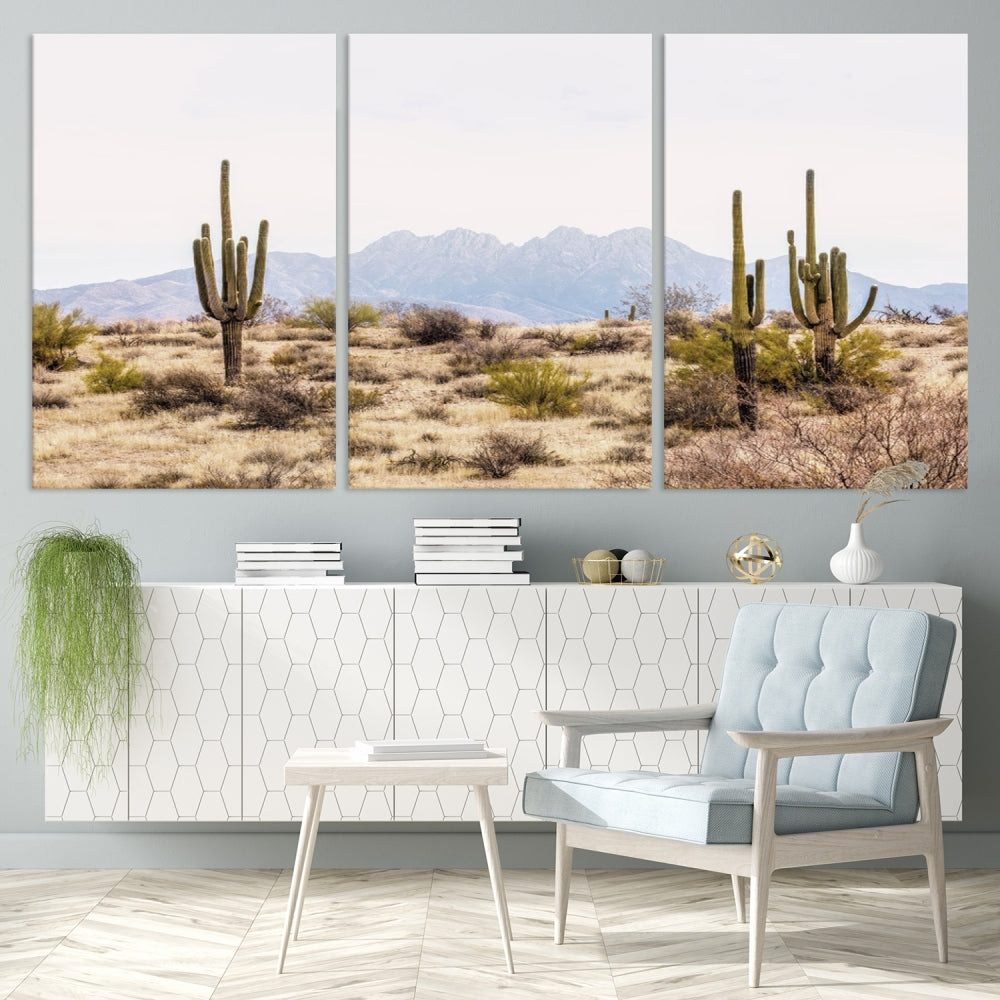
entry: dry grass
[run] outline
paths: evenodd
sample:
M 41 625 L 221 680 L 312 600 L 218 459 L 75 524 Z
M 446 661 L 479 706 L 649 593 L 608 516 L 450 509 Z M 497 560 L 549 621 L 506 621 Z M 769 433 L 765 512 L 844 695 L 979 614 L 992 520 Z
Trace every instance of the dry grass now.
M 141 413 L 136 406 L 138 392 L 97 395 L 86 392 L 83 375 L 98 358 L 98 351 L 127 361 L 149 376 L 161 377 L 194 369 L 222 378 L 221 337 L 209 336 L 210 324 L 167 323 L 145 324 L 92 338 L 78 350 L 83 365 L 72 373 L 45 373 L 43 389 L 37 379 L 35 392 L 44 400 L 58 397 L 67 401 L 65 406 L 39 405 L 34 410 L 34 486 L 44 488 L 228 488 L 251 489 L 290 487 L 330 488 L 335 484 L 334 413 L 324 407 L 289 429 L 245 428 L 235 405 L 238 389 L 227 390 L 225 402 L 196 402 L 173 409 Z M 246 373 L 287 371 L 289 364 L 271 365 L 272 357 L 306 361 L 294 365 L 302 385 L 323 394 L 334 368 L 334 345 L 311 330 L 296 331 L 286 327 L 260 327 L 244 332 L 244 363 Z
M 522 331 L 502 329 L 481 340 L 473 329 L 456 342 L 419 346 L 405 340 L 393 326 L 367 330 L 350 344 L 350 373 L 364 383 L 377 371 L 382 397 L 379 407 L 350 414 L 350 486 L 364 488 L 605 488 L 650 486 L 650 323 L 630 323 L 619 352 L 572 353 L 574 340 L 603 334 L 598 322 Z M 515 410 L 487 399 L 488 376 L 481 369 L 499 357 L 547 359 L 564 366 L 576 379 L 589 374 L 577 415 L 535 420 L 520 418 Z M 543 460 L 518 462 L 509 474 L 493 477 L 483 473 L 482 442 L 503 433 L 534 443 Z M 639 459 L 623 465 L 621 455 Z

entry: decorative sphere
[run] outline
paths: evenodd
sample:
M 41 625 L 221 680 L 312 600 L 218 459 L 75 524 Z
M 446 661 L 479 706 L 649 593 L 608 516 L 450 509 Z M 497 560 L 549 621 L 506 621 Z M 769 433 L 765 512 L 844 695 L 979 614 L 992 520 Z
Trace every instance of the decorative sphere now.
M 582 567 L 584 575 L 593 583 L 610 583 L 619 571 L 620 565 L 619 559 L 609 550 L 605 549 L 592 550 L 585 556 Z
M 654 568 L 653 557 L 648 551 L 641 549 L 634 549 L 624 554 L 621 560 L 621 572 L 625 579 L 634 583 L 642 583 L 649 582 L 652 578 Z
M 782 566 L 782 557 L 779 545 L 772 539 L 757 533 L 753 533 L 734 539 L 727 551 L 727 561 L 731 575 L 738 580 L 757 584 L 773 580 Z
M 626 550 L 622 548 L 613 548 L 609 550 L 620 562 L 626 554 Z M 612 583 L 620 583 L 625 581 L 625 578 L 621 569 L 619 570 L 612 579 Z

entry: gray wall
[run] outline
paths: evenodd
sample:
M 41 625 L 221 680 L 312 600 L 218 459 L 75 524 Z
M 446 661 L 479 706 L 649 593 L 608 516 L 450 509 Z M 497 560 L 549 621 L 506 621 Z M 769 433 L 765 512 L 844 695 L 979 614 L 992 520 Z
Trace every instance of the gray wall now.
M 44 521 L 66 521 L 129 533 L 147 581 L 231 580 L 233 542 L 265 531 L 271 537 L 335 536 L 349 541 L 349 569 L 354 582 L 407 580 L 412 516 L 512 512 L 523 515 L 527 566 L 537 581 L 571 580 L 570 557 L 609 540 L 666 554 L 670 581 L 716 581 L 726 576 L 723 554 L 732 537 L 754 529 L 779 538 L 786 558 L 781 581 L 829 580 L 828 557 L 844 544 L 856 500 L 840 492 L 665 492 L 616 492 L 348 491 L 203 492 L 32 491 L 29 339 L 31 278 L 30 37 L 33 32 L 616 32 L 719 31 L 968 32 L 970 49 L 971 470 L 969 491 L 923 493 L 869 524 L 868 541 L 887 557 L 886 580 L 947 582 L 965 589 L 965 821 L 948 826 L 949 862 L 964 865 L 1000 865 L 1000 803 L 994 775 L 996 712 L 1000 699 L 995 640 L 1000 611 L 996 509 L 1000 486 L 995 428 L 1000 420 L 1000 398 L 985 374 L 1000 364 L 1000 339 L 988 325 L 981 291 L 995 286 L 1000 265 L 994 171 L 1000 149 L 995 103 L 1000 87 L 997 48 L 1000 8 L 977 0 L 840 0 L 835 4 L 758 0 L 506 0 L 489 4 L 451 0 L 290 0 L 277 4 L 260 0 L 174 0 L 170 4 L 112 0 L 51 0 L 41 5 L 7 5 L 0 42 L 2 254 L 4 363 L 0 368 L 0 414 L 3 456 L 0 576 L 7 578 L 19 538 Z M 14 716 L 6 682 L 0 685 L 0 866 L 288 864 L 293 849 L 289 827 L 44 826 L 42 765 L 17 760 Z M 408 865 L 455 863 L 454 845 L 466 842 L 459 827 L 451 838 L 384 832 L 380 838 L 352 836 L 339 840 L 339 862 Z M 508 863 L 545 863 L 551 854 L 536 835 L 510 833 L 502 844 Z M 12 626 L 9 613 L 0 624 L 0 681 L 9 677 Z M 661 106 L 662 46 L 655 44 L 654 107 Z M 794 79 L 785 67 L 791 85 L 815 85 L 821 119 L 826 80 Z M 341 164 L 345 159 L 345 86 L 339 91 Z M 340 170 L 338 218 L 347 219 L 345 169 Z M 661 232 L 662 184 L 655 190 L 653 232 Z M 345 455 L 346 419 L 339 413 L 339 454 Z M 662 476 L 662 452 L 654 449 L 654 482 Z M 346 484 L 346 467 L 341 459 L 337 479 Z M 318 863 L 333 862 L 321 846 Z

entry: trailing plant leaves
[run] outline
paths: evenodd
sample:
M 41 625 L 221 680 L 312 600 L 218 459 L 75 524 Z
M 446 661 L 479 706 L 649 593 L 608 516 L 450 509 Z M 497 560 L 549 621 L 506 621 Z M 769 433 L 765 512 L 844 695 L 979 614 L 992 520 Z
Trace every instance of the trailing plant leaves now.
M 22 707 L 21 750 L 23 755 L 40 754 L 45 743 L 87 771 L 110 764 L 127 730 L 132 693 L 143 670 L 141 651 L 144 618 L 137 565 L 122 538 L 66 526 L 41 530 L 25 539 L 18 549 L 15 581 L 22 589 L 22 606 L 17 638 L 15 687 Z

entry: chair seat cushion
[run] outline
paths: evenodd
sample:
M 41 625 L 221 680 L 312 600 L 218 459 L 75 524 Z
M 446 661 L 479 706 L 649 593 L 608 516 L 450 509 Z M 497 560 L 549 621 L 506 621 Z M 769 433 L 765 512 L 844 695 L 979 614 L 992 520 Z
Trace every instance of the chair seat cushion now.
M 574 768 L 550 768 L 527 774 L 523 787 L 523 810 L 529 816 L 619 830 L 702 844 L 747 844 L 751 843 L 754 781 L 744 778 L 721 778 L 696 775 L 673 775 L 642 771 L 608 772 Z M 777 787 L 775 832 L 784 834 L 885 825 L 911 821 L 906 817 L 896 817 L 887 805 L 867 796 L 784 784 Z

